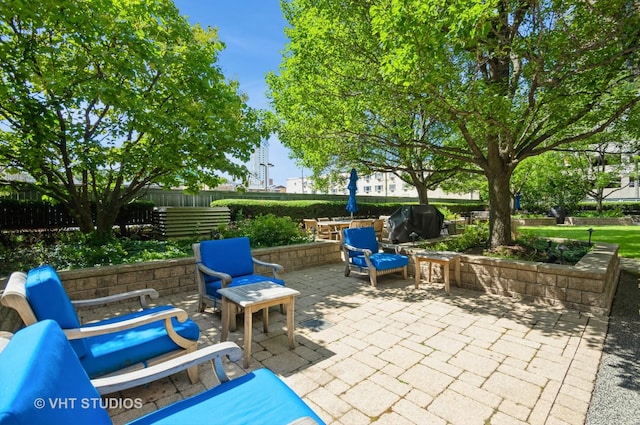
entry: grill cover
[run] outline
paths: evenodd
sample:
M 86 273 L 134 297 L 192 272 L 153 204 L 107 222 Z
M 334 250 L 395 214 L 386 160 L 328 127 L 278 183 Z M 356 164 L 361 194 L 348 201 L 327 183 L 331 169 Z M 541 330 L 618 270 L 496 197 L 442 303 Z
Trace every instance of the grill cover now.
M 414 231 L 421 239 L 430 239 L 439 237 L 444 221 L 444 216 L 436 207 L 429 205 L 411 205 L 409 206 L 402 206 L 391 215 L 388 220 L 389 234 L 389 239 L 394 243 L 401 243 L 413 241 L 409 235 Z

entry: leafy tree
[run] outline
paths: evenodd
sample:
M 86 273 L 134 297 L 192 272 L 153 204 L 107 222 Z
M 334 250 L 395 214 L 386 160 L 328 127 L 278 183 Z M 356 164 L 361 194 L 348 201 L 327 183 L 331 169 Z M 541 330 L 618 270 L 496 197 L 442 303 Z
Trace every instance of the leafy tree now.
M 572 166 L 578 169 L 582 174 L 581 182 L 587 195 L 596 201 L 596 209 L 598 213 L 602 213 L 604 200 L 625 188 L 622 184 L 621 176 L 629 171 L 633 166 L 634 157 L 639 152 L 638 141 L 627 130 L 627 124 L 624 119 L 607 131 L 598 134 L 589 139 L 576 149 L 567 150 L 573 153 L 571 160 Z M 632 171 L 630 178 L 634 177 Z
M 577 166 L 579 158 L 572 153 L 551 151 L 537 156 L 526 158 L 515 171 L 511 180 L 512 194 L 521 193 L 521 205 L 524 210 L 547 213 L 554 207 L 560 207 L 569 212 L 575 209 L 578 203 L 586 197 L 586 191 L 583 183 L 584 177 L 581 169 Z
M 626 166 L 622 157 L 624 154 L 624 143 L 620 141 L 614 141 L 610 139 L 611 135 L 606 132 L 596 136 L 588 148 L 577 153 L 577 160 L 573 161 L 581 172 L 583 176 L 582 183 L 587 195 L 596 200 L 596 212 L 601 213 L 603 209 L 603 201 L 608 197 L 623 189 L 621 182 L 621 175 Z
M 432 119 L 432 112 L 424 102 L 412 98 L 412 93 L 402 84 L 387 80 L 381 71 L 383 50 L 379 44 L 370 19 L 368 2 L 348 2 L 297 0 L 290 3 L 282 2 L 284 13 L 291 25 L 286 31 L 290 40 L 279 76 L 273 73 L 268 76 L 269 94 L 278 116 L 278 130 L 280 139 L 305 166 L 313 170 L 315 181 L 322 182 L 325 175 L 329 181 L 337 181 L 338 177 L 332 175 L 332 171 L 344 172 L 355 166 L 362 175 L 378 172 L 390 172 L 417 189 L 420 203 L 428 203 L 427 192 L 453 176 L 461 166 L 450 160 L 445 161 L 431 150 L 424 148 L 427 143 L 440 143 L 448 134 L 438 121 Z
M 153 183 L 168 187 L 182 186 L 196 192 L 203 184 L 214 186 L 221 182 L 223 173 L 236 177 L 243 177 L 247 170 L 232 159 L 246 160 L 263 135 L 259 112 L 248 108 L 236 82 L 226 80 L 216 63 L 218 52 L 225 46 L 218 40 L 216 30 L 190 26 L 170 0 L 44 0 L 35 4 L 18 0 L 9 0 L 0 4 L 0 117 L 0 162 L 10 170 L 28 173 L 35 179 L 35 187 L 47 197 L 66 206 L 83 232 L 95 234 L 99 240 L 108 237 L 119 210 Z
M 490 210 L 490 245 L 495 246 L 511 243 L 511 206 L 510 179 L 517 166 L 525 159 L 592 136 L 603 131 L 626 114 L 637 121 L 639 96 L 638 80 L 640 38 L 640 16 L 633 0 L 577 1 L 454 0 L 446 2 L 416 0 L 379 0 L 348 2 L 333 0 L 292 0 L 283 5 L 292 29 L 288 31 L 291 42 L 284 55 L 280 80 L 271 82 L 276 109 L 285 122 L 284 141 L 304 138 L 303 133 L 288 134 L 296 123 L 325 130 L 324 121 L 343 120 L 356 135 L 363 132 L 353 114 L 363 109 L 352 107 L 352 102 L 364 102 L 368 99 L 395 99 L 369 114 L 373 122 L 386 110 L 403 111 L 409 116 L 422 118 L 405 127 L 412 142 L 435 156 L 444 156 L 467 165 L 468 171 L 481 170 L 487 180 Z M 296 152 L 312 155 L 327 146 L 324 155 L 343 155 L 334 138 L 346 146 L 351 145 L 347 130 L 339 133 L 324 131 L 324 137 L 310 137 Z M 420 124 L 434 117 L 440 124 L 442 138 L 418 137 Z M 383 132 L 380 128 L 367 126 L 372 139 Z M 342 91 L 326 90 L 327 84 L 318 84 L 321 77 Z M 392 87 L 396 96 L 379 96 L 380 90 Z M 304 88 L 299 91 L 290 89 L 295 83 Z M 351 46 L 349 60 L 343 46 Z M 349 31 L 364 26 L 370 31 Z M 389 121 L 385 121 L 384 129 L 393 129 Z M 364 91 L 367 96 L 354 96 Z

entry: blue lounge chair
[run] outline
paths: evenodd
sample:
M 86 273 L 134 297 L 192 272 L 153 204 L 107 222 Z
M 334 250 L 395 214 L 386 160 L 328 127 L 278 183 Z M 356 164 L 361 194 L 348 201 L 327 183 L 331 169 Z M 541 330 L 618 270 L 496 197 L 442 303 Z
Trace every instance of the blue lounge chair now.
M 260 261 L 253 257 L 251 253 L 249 237 L 241 237 L 225 239 L 203 241 L 192 245 L 196 263 L 196 277 L 199 294 L 199 311 L 203 312 L 207 304 L 211 304 L 215 310 L 217 301 L 222 299 L 217 290 L 224 287 L 230 287 L 251 284 L 267 280 L 284 286 L 285 282 L 278 275 L 283 272 L 283 267 L 277 264 Z M 254 269 L 256 265 L 271 271 L 271 276 L 256 274 Z
M 196 423 L 219 424 L 323 424 L 322 420 L 283 382 L 268 369 L 261 369 L 229 381 L 222 367 L 222 359 L 228 356 L 233 362 L 241 358 L 241 349 L 232 342 L 217 344 L 143 370 L 91 381 L 61 329 L 54 321 L 44 320 L 17 332 L 0 354 L 0 424 L 31 424 L 48 425 L 71 424 L 111 424 L 111 419 L 103 407 L 100 395 L 144 384 L 164 377 L 194 363 L 211 360 L 221 384 L 196 396 L 180 401 L 135 420 L 131 424 L 192 424 Z M 110 385 L 108 392 L 103 390 Z
M 397 253 L 390 253 L 380 252 L 379 246 L 374 227 L 362 227 L 360 228 L 354 228 L 344 229 L 342 244 L 343 254 L 343 259 L 345 263 L 345 276 L 349 276 L 352 269 L 362 272 L 366 272 L 369 276 L 371 285 L 375 287 L 377 283 L 378 276 L 396 272 L 402 273 L 404 279 L 407 279 L 408 257 Z
M 157 292 L 152 289 L 141 290 L 97 299 L 72 302 L 69 298 L 56 271 L 50 266 L 46 265 L 30 270 L 27 274 L 16 272 L 11 275 L 2 297 L 2 304 L 15 309 L 27 326 L 48 319 L 55 320 L 65 332 L 88 375 L 92 378 L 104 375 L 130 367 L 142 367 L 169 359 L 196 350 L 199 333 L 199 326 L 189 318 L 185 311 L 168 305 L 148 308 L 147 298 L 158 298 Z M 139 297 L 143 310 L 82 326 L 74 307 L 99 305 L 133 297 Z M 190 380 L 195 383 L 198 379 L 197 366 L 188 370 Z

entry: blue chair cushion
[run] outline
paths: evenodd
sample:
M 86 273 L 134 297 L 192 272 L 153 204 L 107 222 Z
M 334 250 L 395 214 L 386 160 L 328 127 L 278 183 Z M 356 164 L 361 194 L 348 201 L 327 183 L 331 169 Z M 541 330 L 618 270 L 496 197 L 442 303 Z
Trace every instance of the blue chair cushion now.
M 202 262 L 205 266 L 217 271 L 226 273 L 233 277 L 254 274 L 254 267 L 249 238 L 247 237 L 202 241 L 200 247 Z M 205 282 L 219 281 L 218 278 L 207 276 Z
M 369 258 L 375 269 L 380 270 L 386 270 L 403 267 L 408 265 L 408 257 L 403 255 L 387 253 L 374 253 Z M 367 267 L 364 255 L 353 257 L 351 259 L 352 264 L 365 268 Z
M 220 385 L 198 395 L 171 405 L 133 421 L 131 425 L 156 424 L 185 424 L 198 423 L 221 424 L 250 424 L 255 425 L 264 424 L 272 425 L 287 424 L 299 418 L 309 416 L 319 424 L 325 424 L 289 387 L 270 371 L 266 369 L 258 369 L 253 372 Z
M 344 243 L 357 248 L 368 249 L 373 253 L 377 253 L 379 251 L 379 247 L 374 228 L 372 227 L 365 227 L 361 228 L 350 228 L 344 230 Z M 349 251 L 349 257 L 355 257 L 361 255 L 361 253 L 354 251 Z
M 88 424 L 112 424 L 106 411 L 100 407 L 100 396 L 90 381 L 78 358 L 57 323 L 51 320 L 45 320 L 18 331 L 0 354 L 0 424 L 28 424 L 53 425 L 77 423 Z M 84 400 L 88 401 L 86 405 L 81 404 Z
M 286 287 L 284 280 L 253 274 L 235 277 L 234 277 L 232 281 L 227 287 L 240 286 L 255 283 L 266 281 L 270 281 L 281 285 Z M 221 287 L 221 280 L 216 280 L 211 282 L 205 283 L 206 289 L 207 294 L 221 300 L 221 296 L 217 292 Z
M 26 297 L 38 321 L 49 319 L 54 320 L 64 329 L 74 329 L 80 327 L 80 322 L 74 307 L 65 290 L 57 273 L 54 268 L 49 265 L 45 265 L 30 270 L 27 274 L 27 278 L 25 283 Z M 87 352 L 87 348 L 84 340 L 74 340 L 71 343 L 78 356 L 82 358 Z
M 90 377 L 94 378 L 147 360 L 154 357 L 179 349 L 178 345 L 173 342 L 167 334 L 164 325 L 164 319 L 146 325 L 114 333 L 85 338 L 87 353 L 81 360 L 82 364 Z M 178 334 L 187 339 L 197 341 L 199 337 L 199 326 L 189 318 L 183 324 L 173 317 L 172 323 Z M 159 306 L 149 309 L 140 311 L 85 325 L 85 327 L 115 323 L 172 308 L 172 306 Z

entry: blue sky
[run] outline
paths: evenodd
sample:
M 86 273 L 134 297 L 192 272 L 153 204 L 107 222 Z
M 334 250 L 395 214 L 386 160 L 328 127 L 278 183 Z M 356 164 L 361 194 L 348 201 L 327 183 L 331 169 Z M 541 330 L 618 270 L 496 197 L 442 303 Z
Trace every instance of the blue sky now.
M 249 96 L 248 105 L 257 108 L 268 108 L 268 102 L 265 95 L 266 87 L 265 76 L 270 71 L 277 71 L 286 40 L 283 30 L 286 24 L 281 12 L 278 0 L 173 0 L 181 14 L 187 17 L 192 24 L 198 22 L 202 27 L 217 27 L 220 40 L 227 46 L 220 54 L 218 63 L 226 77 L 239 81 L 241 90 Z M 275 184 L 286 185 L 286 178 L 299 176 L 302 172 L 288 156 L 290 152 L 276 138 L 272 136 L 269 149 L 270 161 L 274 166 L 269 171 L 269 176 Z

